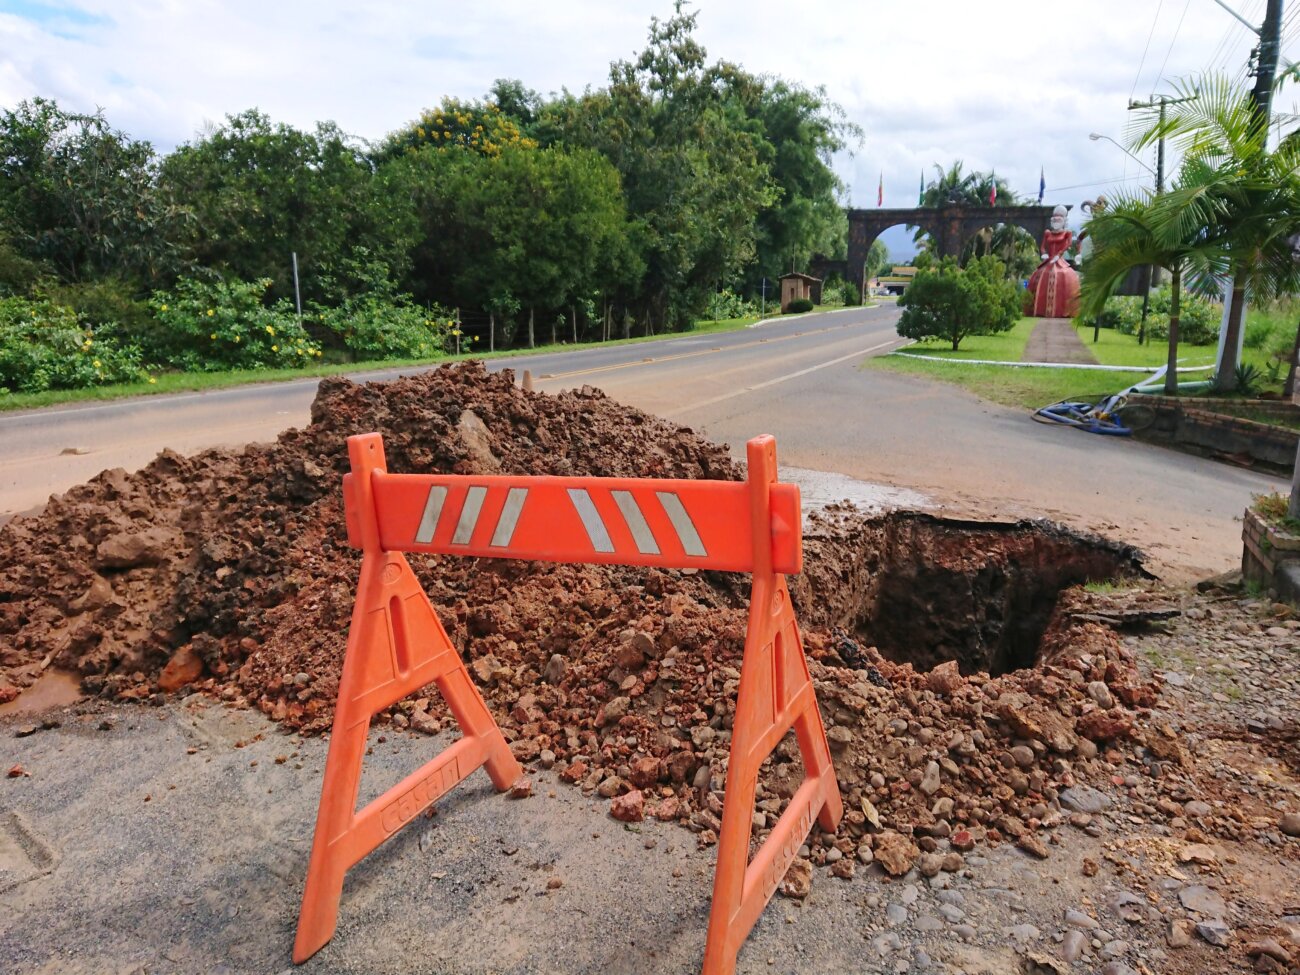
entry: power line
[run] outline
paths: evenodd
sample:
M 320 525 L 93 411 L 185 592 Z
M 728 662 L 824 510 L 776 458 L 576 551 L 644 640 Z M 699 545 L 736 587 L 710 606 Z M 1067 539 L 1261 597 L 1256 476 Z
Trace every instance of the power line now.
M 1228 25 L 1222 37 L 1206 63 L 1222 67 L 1229 50 L 1229 46 L 1236 35 L 1236 31 L 1240 24 L 1233 23 Z
M 1300 5 L 1295 5 L 1287 15 L 1282 26 L 1282 38 L 1281 45 L 1283 52 L 1290 43 L 1300 37 Z
M 1216 63 L 1219 70 L 1227 70 L 1230 62 L 1240 62 L 1233 43 L 1239 38 L 1237 31 L 1241 29 L 1248 29 L 1239 20 L 1228 26 L 1228 28 L 1210 60 L 1211 63 Z M 1243 10 L 1242 19 L 1253 21 L 1260 11 L 1260 7 L 1263 0 L 1248 0 L 1248 4 Z
M 1300 7 L 1293 6 L 1291 10 L 1285 17 L 1283 22 L 1282 29 L 1284 35 L 1293 35 L 1295 27 L 1300 16 Z
M 1159 85 L 1163 78 L 1164 72 L 1186 16 L 1191 4 L 1191 0 L 1187 0 L 1183 11 L 1173 35 L 1160 69 L 1157 75 L 1156 84 Z
M 1049 188 L 1054 191 L 1059 191 L 1128 182 L 1143 178 L 1135 175 L 1136 176 L 1123 176 L 1104 179 L 1081 184 L 1075 184 L 1067 186 Z
M 1138 68 L 1130 95 L 1130 100 L 1136 91 L 1149 49 L 1156 25 L 1158 21 L 1163 4 L 1163 0 L 1159 0 L 1146 43 Z

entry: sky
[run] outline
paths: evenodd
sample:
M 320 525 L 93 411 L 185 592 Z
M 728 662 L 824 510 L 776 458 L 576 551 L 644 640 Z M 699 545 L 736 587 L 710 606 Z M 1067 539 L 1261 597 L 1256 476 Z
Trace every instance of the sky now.
M 1126 107 L 1207 68 L 1241 75 L 1256 37 L 1213 0 L 1091 0 L 1085 3 L 859 0 L 805 0 L 797 5 L 759 0 L 696 0 L 697 37 L 713 59 L 735 62 L 749 70 L 824 90 L 862 130 L 862 139 L 833 160 L 855 207 L 875 207 L 881 182 L 885 207 L 915 206 L 921 176 L 960 159 L 967 169 L 997 172 L 1021 195 L 1037 199 L 1041 171 L 1047 186 L 1044 203 L 1077 204 L 1111 188 L 1151 186 L 1151 172 L 1095 132 L 1122 143 L 1135 114 Z M 606 84 L 610 61 L 631 57 L 644 46 L 651 18 L 672 16 L 672 0 L 477 0 L 473 3 L 311 0 L 0 0 L 0 108 L 40 95 L 76 112 L 103 109 L 111 125 L 166 152 L 250 106 L 300 128 L 330 119 L 355 136 L 376 141 L 447 97 L 481 98 L 496 78 L 517 78 L 543 94 Z M 1300 3 L 1291 3 L 1285 14 L 1282 60 L 1300 59 Z M 1224 0 L 1250 23 L 1260 23 L 1266 0 Z M 1278 111 L 1295 111 L 1296 89 L 1287 88 L 1274 104 Z M 884 239 L 896 257 L 908 238 L 900 227 Z M 1154 169 L 1154 149 L 1141 160 Z

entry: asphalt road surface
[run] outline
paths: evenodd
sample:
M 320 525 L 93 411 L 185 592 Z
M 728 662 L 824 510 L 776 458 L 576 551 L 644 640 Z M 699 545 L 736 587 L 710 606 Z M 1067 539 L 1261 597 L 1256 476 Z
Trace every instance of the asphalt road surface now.
M 585 384 L 602 388 L 615 398 L 690 426 L 742 454 L 745 440 L 759 433 L 775 433 L 781 463 L 919 490 L 944 509 L 997 516 L 1048 517 L 1137 544 L 1149 553 L 1156 572 L 1181 579 L 1225 570 L 1240 562 L 1240 515 L 1254 493 L 1287 486 L 1279 479 L 1128 440 L 1093 436 L 1034 423 L 1022 411 L 989 404 L 954 387 L 862 368 L 863 360 L 903 345 L 893 329 L 898 310 L 885 305 L 774 321 L 736 332 L 490 361 L 489 369 L 531 370 L 538 390 L 552 392 Z M 165 447 L 184 452 L 272 439 L 285 428 L 306 424 L 318 379 L 0 414 L 0 518 L 39 507 L 48 497 L 111 467 L 140 468 Z M 357 374 L 357 379 L 391 379 L 412 369 Z

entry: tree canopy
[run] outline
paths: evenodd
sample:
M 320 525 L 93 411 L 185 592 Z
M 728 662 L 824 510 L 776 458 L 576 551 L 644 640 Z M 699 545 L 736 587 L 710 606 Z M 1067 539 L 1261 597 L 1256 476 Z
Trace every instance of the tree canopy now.
M 1293 134 L 1270 151 L 1267 128 L 1248 89 L 1225 77 L 1210 75 L 1175 85 L 1181 101 L 1169 105 L 1163 116 L 1153 109 L 1138 117 L 1131 144 L 1136 150 L 1167 138 L 1183 158 L 1170 191 L 1149 199 L 1120 201 L 1095 216 L 1086 227 L 1094 236 L 1094 251 L 1085 267 L 1094 280 L 1085 279 L 1085 307 L 1096 308 L 1117 285 L 1127 267 L 1153 262 L 1180 272 L 1185 264 L 1203 276 L 1214 275 L 1230 279 L 1232 304 L 1225 330 L 1222 358 L 1214 380 L 1217 390 L 1230 391 L 1237 386 L 1237 349 L 1246 297 L 1256 300 L 1300 293 L 1300 271 L 1290 241 L 1300 230 L 1300 141 Z
M 652 20 L 644 49 L 611 65 L 605 86 L 543 96 L 518 79 L 498 79 L 481 99 L 440 98 L 378 143 L 367 144 L 326 121 L 306 129 L 275 120 L 254 107 L 229 116 L 166 155 L 110 126 L 103 114 L 78 115 L 38 97 L 0 115 L 0 294 L 60 294 L 92 325 L 159 325 L 148 299 L 190 280 L 253 284 L 267 306 L 295 297 L 294 254 L 303 308 L 316 312 L 355 307 L 358 295 L 375 294 L 492 317 L 506 340 L 522 335 L 525 322 L 566 317 L 571 334 L 608 333 L 614 320 L 648 331 L 689 327 L 722 291 L 758 294 L 760 279 L 805 266 L 816 255 L 841 259 L 846 247 L 845 189 L 831 167 L 832 157 L 861 137 L 824 92 L 711 58 L 696 39 L 696 15 L 679 2 L 670 17 Z
M 1009 330 L 1021 318 L 1020 293 L 1014 284 L 1006 279 L 1004 266 L 995 257 L 983 256 L 971 260 L 964 269 L 950 256 L 938 262 L 930 262 L 917 273 L 898 302 L 903 311 L 897 325 L 898 335 L 915 339 L 937 338 L 951 342 L 952 350 L 957 350 L 962 339 L 970 335 L 993 334 Z

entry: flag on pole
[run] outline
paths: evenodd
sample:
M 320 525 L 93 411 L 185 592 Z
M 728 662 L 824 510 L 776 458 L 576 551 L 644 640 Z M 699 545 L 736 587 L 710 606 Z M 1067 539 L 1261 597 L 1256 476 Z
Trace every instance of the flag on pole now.
M 994 170 L 992 175 L 989 199 L 989 206 L 996 206 L 997 192 L 996 175 Z
M 1038 196 L 1038 204 L 1042 204 L 1045 192 L 1045 181 L 1044 172 L 1040 166 L 1040 184 Z
M 923 205 L 924 196 L 925 190 L 924 173 L 922 170 L 920 177 L 920 181 L 918 195 L 918 207 Z
M 878 186 L 878 193 L 877 206 L 880 207 L 883 205 L 883 171 L 880 172 L 880 180 Z

